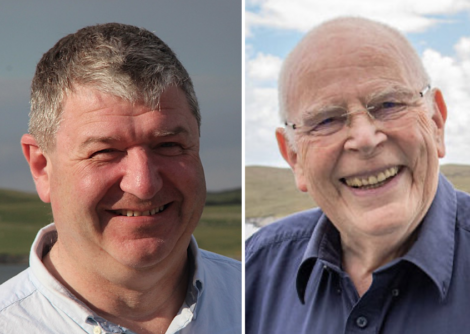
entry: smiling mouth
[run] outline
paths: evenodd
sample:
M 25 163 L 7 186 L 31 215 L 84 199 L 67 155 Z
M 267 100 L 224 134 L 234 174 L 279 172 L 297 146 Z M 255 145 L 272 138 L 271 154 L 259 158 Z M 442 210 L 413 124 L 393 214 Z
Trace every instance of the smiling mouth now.
M 366 177 L 358 177 L 344 178 L 340 180 L 350 187 L 358 189 L 372 189 L 377 188 L 382 186 L 395 177 L 400 171 L 400 167 L 396 166 L 395 167 L 391 167 L 374 175 Z
M 157 214 L 165 210 L 168 206 L 168 203 L 167 205 L 163 205 L 146 211 L 139 211 L 123 209 L 117 210 L 111 210 L 111 212 L 117 215 L 131 217 L 148 216 L 152 216 Z

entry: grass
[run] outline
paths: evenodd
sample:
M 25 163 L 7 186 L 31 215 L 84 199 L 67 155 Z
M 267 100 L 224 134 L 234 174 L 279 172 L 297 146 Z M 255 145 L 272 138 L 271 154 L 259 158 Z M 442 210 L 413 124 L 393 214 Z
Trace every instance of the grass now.
M 27 259 L 27 255 L 38 230 L 53 221 L 50 205 L 42 203 L 36 194 L 0 189 L 0 259 Z M 203 214 L 195 233 L 198 243 L 201 248 L 235 258 L 241 259 L 241 189 L 223 192 L 209 193 Z
M 241 205 L 228 204 L 230 205 L 206 205 L 201 219 L 194 233 L 200 248 L 207 250 L 241 260 L 241 244 L 242 236 L 241 213 Z
M 308 195 L 297 190 L 293 174 L 290 169 L 255 166 L 245 167 L 245 212 L 247 218 L 258 217 L 282 217 L 294 212 L 300 211 L 316 205 Z
M 286 216 L 293 213 L 311 208 L 316 206 L 315 202 L 306 194 L 297 190 L 293 174 L 290 169 L 255 166 L 250 166 L 245 168 L 245 196 L 246 200 L 245 208 L 246 218 L 267 217 L 272 216 L 278 218 Z M 439 167 L 441 171 L 457 189 L 470 193 L 470 166 L 450 164 Z

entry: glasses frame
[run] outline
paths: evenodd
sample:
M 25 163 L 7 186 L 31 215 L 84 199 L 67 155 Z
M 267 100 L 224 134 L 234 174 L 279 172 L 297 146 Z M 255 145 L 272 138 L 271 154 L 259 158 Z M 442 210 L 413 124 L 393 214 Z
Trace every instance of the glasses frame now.
M 431 90 L 431 85 L 427 84 L 422 90 L 418 92 L 419 95 L 421 99 L 422 98 Z M 284 122 L 285 127 L 291 128 L 294 130 L 296 130 L 303 126 L 291 122 L 285 121 L 287 122 Z M 368 111 L 374 107 L 367 107 L 367 105 L 364 109 L 369 117 L 373 120 L 376 118 Z M 353 111 L 351 112 L 349 111 L 342 115 L 340 116 L 347 116 L 363 112 L 360 110 L 357 111 Z

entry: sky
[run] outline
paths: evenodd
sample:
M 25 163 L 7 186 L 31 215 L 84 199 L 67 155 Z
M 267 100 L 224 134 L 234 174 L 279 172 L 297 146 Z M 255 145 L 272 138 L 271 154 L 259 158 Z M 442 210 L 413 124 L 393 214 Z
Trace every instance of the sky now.
M 354 1 L 344 0 L 246 0 L 245 19 L 245 165 L 263 165 L 281 167 L 288 167 L 278 152 L 274 134 L 276 127 L 281 126 L 278 115 L 277 79 L 283 60 L 308 30 L 324 21 L 340 16 L 359 16 L 379 21 L 390 25 L 401 31 L 409 39 L 420 55 L 431 79 L 431 86 L 441 88 L 447 104 L 448 116 L 446 127 L 446 155 L 440 163 L 470 164 L 470 0 L 396 0 L 392 1 L 358 0 Z
M 86 26 L 100 23 L 117 22 L 135 25 L 152 31 L 171 47 L 190 74 L 198 97 L 202 116 L 201 157 L 205 170 L 208 190 L 216 191 L 241 187 L 241 155 L 242 37 L 242 7 L 240 1 L 198 0 L 194 2 L 187 0 L 142 0 L 138 1 L 120 0 L 82 0 L 78 1 L 64 0 L 26 0 L 18 1 L 0 0 L 0 187 L 24 191 L 34 191 L 34 185 L 26 162 L 21 152 L 20 139 L 27 130 L 29 107 L 29 89 L 36 65 L 42 55 L 64 36 Z

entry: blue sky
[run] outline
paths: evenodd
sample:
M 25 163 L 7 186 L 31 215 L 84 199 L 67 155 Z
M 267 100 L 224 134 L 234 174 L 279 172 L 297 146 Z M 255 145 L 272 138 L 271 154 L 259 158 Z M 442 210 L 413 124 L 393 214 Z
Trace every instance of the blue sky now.
M 433 85 L 442 89 L 447 102 L 449 113 L 446 131 L 447 154 L 441 163 L 455 163 L 470 164 L 470 122 L 470 0 L 422 1 L 396 0 L 392 2 L 380 2 L 373 0 L 358 0 L 353 2 L 344 0 L 330 0 L 326 2 L 317 0 L 247 0 L 245 18 L 245 165 L 266 165 L 287 167 L 277 150 L 274 134 L 275 128 L 280 125 L 277 115 L 277 77 L 282 61 L 290 51 L 310 28 L 326 20 L 339 16 L 351 15 L 365 17 L 386 23 L 402 31 L 408 38 L 421 56 L 432 80 Z

